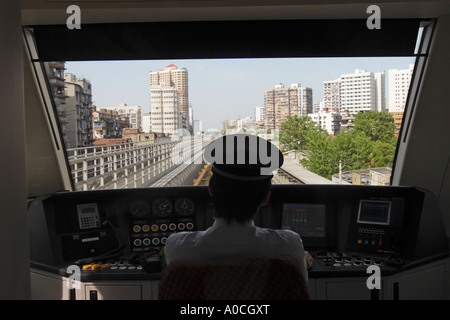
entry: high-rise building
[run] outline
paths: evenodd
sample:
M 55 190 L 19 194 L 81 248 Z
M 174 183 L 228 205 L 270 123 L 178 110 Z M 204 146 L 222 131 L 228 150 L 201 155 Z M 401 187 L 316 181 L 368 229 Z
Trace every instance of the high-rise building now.
M 354 73 L 345 74 L 341 75 L 340 79 L 341 81 L 340 88 L 341 110 L 347 110 L 351 114 L 355 114 L 361 111 L 367 111 L 376 110 L 376 101 L 375 78 L 373 72 L 356 69 Z
M 73 148 L 93 145 L 94 136 L 93 132 L 92 111 L 93 113 L 92 96 L 92 89 L 90 81 L 84 79 L 78 79 L 74 74 L 66 73 L 64 75 L 65 81 L 65 85 L 66 120 L 67 148 Z
M 388 71 L 388 85 L 389 107 L 389 112 L 403 112 L 406 102 L 414 66 L 415 65 L 411 64 L 408 69 L 398 70 L 400 69 L 392 69 Z
M 188 74 L 188 70 L 185 68 L 179 69 L 175 64 L 171 64 L 166 66 L 164 70 L 155 71 L 150 73 L 150 90 L 154 87 L 174 87 L 178 92 L 179 106 L 179 110 L 184 116 L 186 125 L 185 129 L 191 122 L 190 117 L 189 106 L 190 108 L 189 99 Z
M 385 77 L 384 72 L 375 73 L 364 70 L 356 69 L 354 73 L 342 74 L 337 80 L 327 81 L 324 82 L 324 106 L 330 110 L 346 112 L 350 114 L 355 114 L 361 111 L 385 111 Z
M 281 124 L 286 121 L 289 116 L 305 116 L 312 113 L 313 102 L 312 95 L 312 88 L 302 87 L 296 83 L 287 88 L 282 84 L 276 85 L 274 89 L 265 90 L 264 98 L 265 118 L 266 129 L 271 130 L 278 130 L 281 128 Z
M 56 61 L 54 62 L 46 62 L 44 63 L 49 82 L 50 87 L 57 112 L 59 123 L 60 125 L 62 138 L 67 148 L 69 143 L 67 136 L 66 126 L 67 122 L 66 115 L 67 114 L 65 98 L 66 98 L 65 91 L 65 77 L 64 79 L 65 62 L 61 61 Z
M 385 73 L 386 72 L 382 71 L 380 72 L 374 73 L 375 82 L 376 96 L 375 95 L 376 101 L 376 111 L 382 112 L 386 111 L 386 100 L 385 79 Z
M 324 81 L 323 85 L 324 99 L 323 103 L 323 107 L 329 110 L 340 111 L 341 104 L 340 95 L 340 83 L 341 83 L 340 79 L 336 79 L 338 80 Z M 316 112 L 320 112 L 318 111 L 323 110 L 323 108 L 322 109 L 316 110 L 314 111 Z
M 170 135 L 176 132 L 176 130 L 183 128 L 183 122 L 185 122 L 185 115 L 180 112 L 179 105 L 179 92 L 175 87 L 159 86 L 152 86 L 150 90 L 150 110 L 151 128 L 153 132 L 162 133 Z

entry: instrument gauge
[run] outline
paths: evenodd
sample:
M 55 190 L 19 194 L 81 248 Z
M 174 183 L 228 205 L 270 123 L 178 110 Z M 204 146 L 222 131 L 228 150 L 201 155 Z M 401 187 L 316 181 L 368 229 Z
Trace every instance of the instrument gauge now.
M 160 217 L 165 217 L 169 216 L 172 212 L 173 206 L 172 208 L 172 204 L 168 199 L 162 198 L 155 200 L 152 205 L 153 212 L 155 216 Z
M 140 200 L 142 201 L 136 201 L 132 202 L 129 208 L 129 211 L 132 216 L 136 218 L 142 218 L 148 216 L 150 212 L 150 204 L 146 201 Z
M 176 200 L 175 205 L 175 211 L 181 216 L 188 216 L 192 214 L 193 214 L 195 207 L 194 203 L 190 198 L 184 197 Z

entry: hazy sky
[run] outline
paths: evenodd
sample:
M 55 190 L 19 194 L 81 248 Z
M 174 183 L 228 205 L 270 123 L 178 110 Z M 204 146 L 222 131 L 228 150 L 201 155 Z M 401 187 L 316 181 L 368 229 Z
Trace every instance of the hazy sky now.
M 410 64 L 414 63 L 414 58 L 409 57 L 404 58 L 313 58 L 283 59 L 243 59 L 199 60 L 163 60 L 141 61 L 122 61 L 66 62 L 66 72 L 91 81 L 93 96 L 93 102 L 97 107 L 118 105 L 122 103 L 141 106 L 142 113 L 150 112 L 149 72 L 159 70 L 172 63 L 179 68 L 187 68 L 189 75 L 189 99 L 194 111 L 194 119 L 203 121 L 203 130 L 214 128 L 219 128 L 221 121 L 228 119 L 236 119 L 250 116 L 254 117 L 254 108 L 263 105 L 264 99 L 264 90 L 271 89 L 278 83 L 283 83 L 287 87 L 294 83 L 299 83 L 303 86 L 313 88 L 313 103 L 322 101 L 323 95 L 323 81 L 334 80 L 344 73 L 353 73 L 357 68 L 373 72 L 386 71 L 386 98 L 388 98 L 387 86 L 388 74 L 388 69 L 407 69 Z

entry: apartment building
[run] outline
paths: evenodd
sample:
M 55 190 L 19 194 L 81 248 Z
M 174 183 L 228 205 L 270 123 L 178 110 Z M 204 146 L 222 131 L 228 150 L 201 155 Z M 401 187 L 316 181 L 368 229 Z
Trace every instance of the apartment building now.
M 327 131 L 330 135 L 334 136 L 340 133 L 341 123 L 342 117 L 340 113 L 341 112 L 329 110 L 326 108 L 323 109 L 309 115 L 309 116 L 319 127 Z
M 414 64 L 410 64 L 408 69 L 401 69 L 403 70 L 395 69 L 390 69 L 388 72 L 388 84 L 389 106 L 389 112 L 403 112 L 406 102 L 409 90 L 409 87 L 414 67 Z
M 339 111 L 341 107 L 340 90 L 340 86 L 341 82 L 340 79 L 336 79 L 338 80 L 324 81 L 323 86 L 324 99 L 323 102 L 323 107 L 329 109 L 327 110 L 332 110 Z M 315 110 L 317 111 L 314 112 L 318 112 L 320 110 Z M 320 111 L 324 109 L 321 108 Z
M 376 101 L 375 103 L 376 107 L 375 111 L 383 112 L 387 111 L 386 102 L 385 76 L 385 72 L 381 70 L 381 72 L 374 73 L 374 76 L 376 93 L 375 97 Z
M 129 128 L 129 121 L 128 117 L 121 115 L 115 110 L 109 110 L 102 108 L 98 110 L 94 110 L 92 119 L 93 123 L 93 127 L 94 139 L 101 139 L 122 138 L 122 129 Z
M 141 129 L 142 125 L 141 107 L 139 106 L 130 106 L 125 103 L 122 103 L 117 106 L 102 106 L 101 109 L 116 111 L 118 115 L 127 117 L 129 120 L 129 128 L 134 129 Z
M 356 69 L 354 73 L 344 74 L 340 77 L 341 82 L 340 87 L 341 109 L 346 110 L 351 114 L 355 114 L 361 111 L 368 111 L 376 109 L 376 95 L 374 74 L 368 71 Z
M 400 131 L 402 125 L 404 112 L 396 111 L 392 111 L 394 112 L 389 112 L 391 115 L 396 128 L 395 129 L 395 134 L 398 138 L 399 137 Z
M 189 124 L 191 123 L 190 114 L 189 94 L 188 77 L 188 70 L 185 68 L 179 69 L 175 64 L 170 64 L 162 70 L 150 72 L 150 90 L 154 87 L 174 87 L 178 92 L 179 106 L 179 110 L 184 116 L 184 121 L 185 125 L 184 128 L 188 128 Z
M 176 132 L 176 130 L 183 128 L 183 122 L 186 123 L 186 119 L 184 114 L 181 114 L 179 106 L 179 92 L 175 87 L 169 86 L 152 86 L 150 90 L 150 116 L 151 130 L 154 132 L 170 135 Z
M 57 112 L 58 118 L 60 125 L 62 138 L 66 146 L 68 146 L 68 141 L 66 127 L 67 122 L 66 118 L 65 85 L 64 73 L 65 67 L 65 62 L 61 61 L 55 61 L 53 62 L 44 62 L 45 68 L 49 82 L 50 88 L 53 98 Z
M 384 71 L 375 73 L 364 70 L 356 69 L 354 73 L 342 74 L 338 79 L 324 82 L 324 106 L 330 110 L 339 111 L 344 111 L 353 114 L 363 111 L 385 111 L 386 107 L 385 86 L 385 75 Z
M 67 139 L 66 148 L 73 148 L 93 145 L 94 137 L 93 132 L 92 111 L 93 113 L 92 96 L 92 87 L 90 81 L 85 79 L 78 79 L 74 74 L 68 73 L 64 73 L 65 85 L 65 102 L 66 124 L 65 124 Z
M 278 130 L 281 128 L 281 124 L 286 121 L 289 116 L 305 116 L 312 113 L 313 103 L 312 92 L 312 88 L 302 87 L 296 83 L 287 88 L 281 83 L 276 85 L 274 89 L 265 90 L 264 97 L 265 121 L 266 129 L 271 130 Z
M 255 107 L 255 121 L 256 123 L 261 122 L 265 122 L 265 107 L 263 106 L 259 106 L 261 107 Z

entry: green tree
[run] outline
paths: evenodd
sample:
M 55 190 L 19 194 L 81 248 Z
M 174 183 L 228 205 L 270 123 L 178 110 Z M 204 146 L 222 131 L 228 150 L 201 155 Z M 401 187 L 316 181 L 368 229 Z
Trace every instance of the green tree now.
M 372 160 L 372 153 L 373 143 L 369 137 L 360 132 L 352 129 L 351 131 L 343 132 L 335 137 L 333 140 L 336 152 L 335 157 L 338 160 L 342 161 L 342 171 L 352 170 L 356 170 L 369 167 Z
M 395 125 L 391 114 L 388 113 L 373 111 L 362 113 L 362 112 L 355 114 L 355 119 L 354 126 L 353 130 L 361 132 L 370 137 L 372 141 L 376 141 L 393 142 L 395 139 Z
M 319 134 L 311 136 L 306 143 L 305 158 L 301 159 L 301 164 L 308 170 L 326 178 L 331 179 L 332 175 L 339 172 L 339 163 L 341 163 L 343 171 L 366 168 L 371 164 L 372 158 L 372 148 L 374 143 L 370 139 L 362 133 L 357 131 L 348 131 L 340 134 L 334 137 Z
M 395 143 L 380 141 L 376 141 L 373 146 L 373 167 L 392 167 L 393 163 L 393 159 L 395 154 L 396 147 Z
M 312 121 L 311 117 L 306 116 L 298 117 L 290 117 L 282 124 L 280 132 L 280 150 L 285 151 L 295 150 L 304 151 L 305 149 L 307 140 L 314 135 L 318 133 L 325 133 L 325 131 L 318 127 L 316 123 Z
M 328 179 L 331 179 L 331 177 L 336 171 L 336 162 L 334 161 L 336 154 L 336 149 L 331 137 L 323 133 L 314 134 L 308 137 L 306 144 L 306 148 L 304 152 L 305 157 L 300 160 L 300 164 L 308 170 Z
M 395 153 L 397 140 L 394 135 L 395 127 L 390 114 L 374 111 L 364 113 L 358 113 L 355 117 L 355 124 L 352 130 L 342 132 L 334 137 L 329 136 L 325 131 L 321 129 L 308 117 L 291 117 L 283 124 L 280 133 L 280 144 L 283 151 L 292 150 L 301 150 L 305 156 L 300 162 L 305 168 L 317 174 L 329 179 L 335 174 L 339 172 L 339 162 L 341 162 L 343 171 L 363 169 L 371 167 L 392 167 L 393 158 Z

